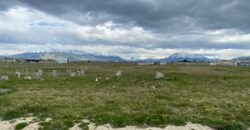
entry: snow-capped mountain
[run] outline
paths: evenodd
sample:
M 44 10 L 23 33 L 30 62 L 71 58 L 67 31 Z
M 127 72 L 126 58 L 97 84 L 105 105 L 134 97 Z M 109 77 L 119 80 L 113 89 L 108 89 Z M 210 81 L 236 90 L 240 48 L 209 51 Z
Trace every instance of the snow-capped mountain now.
M 58 62 L 63 63 L 67 61 L 67 60 L 74 61 L 90 60 L 91 61 L 111 61 L 116 62 L 121 61 L 125 61 L 125 60 L 117 56 L 108 56 L 92 54 L 87 52 L 71 50 L 72 51 L 59 52 L 61 51 L 45 52 L 31 52 L 18 54 L 14 55 L 6 56 L 2 56 L 2 58 L 6 57 L 9 58 L 13 58 L 32 59 L 50 59 L 55 60 Z M 217 59 L 212 59 L 202 55 L 196 54 L 187 54 L 177 53 L 165 58 L 161 59 L 157 59 L 151 58 L 142 60 L 134 59 L 128 60 L 126 61 L 139 62 L 169 62 L 188 61 L 210 61 L 219 60 Z M 0 57 L 1 59 L 1 55 Z
M 186 61 L 212 61 L 216 59 L 212 59 L 202 55 L 196 54 L 186 54 L 176 53 L 174 54 L 169 56 L 169 57 L 161 59 L 155 59 L 151 58 L 142 60 L 136 60 L 139 62 L 171 62 Z
M 31 59 L 41 59 L 41 57 L 43 53 L 37 53 L 33 52 L 35 53 L 27 52 L 29 53 L 24 53 L 12 55 L 7 56 L 5 57 L 12 58 L 16 58 Z
M 43 52 L 25 53 L 8 56 L 10 58 L 15 58 L 32 59 L 52 59 L 57 61 L 58 62 L 62 63 L 68 61 L 66 60 L 75 61 L 89 60 L 92 61 L 112 61 L 116 62 L 119 61 L 123 61 L 123 59 L 117 56 L 111 56 L 95 55 L 90 53 L 79 51 L 69 51 L 65 52 Z
M 183 60 L 188 61 L 206 61 L 210 60 L 210 59 L 202 55 L 196 54 L 185 54 L 177 53 L 175 54 L 174 54 L 170 56 L 167 58 L 162 59 L 159 61 L 166 62 L 170 62 L 185 61 Z
M 250 56 L 241 56 L 243 57 L 239 57 L 232 59 L 235 60 L 250 60 Z

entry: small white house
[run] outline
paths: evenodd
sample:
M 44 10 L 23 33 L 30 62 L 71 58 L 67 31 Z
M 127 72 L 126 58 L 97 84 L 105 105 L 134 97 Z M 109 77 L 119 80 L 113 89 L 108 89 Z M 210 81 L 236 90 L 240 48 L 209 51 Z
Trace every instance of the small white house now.
M 160 62 L 160 65 L 166 65 L 168 63 L 164 62 Z
M 230 61 L 227 61 L 225 62 L 220 63 L 223 65 L 232 66 L 236 65 L 235 64 L 235 63 Z
M 145 65 L 154 65 L 154 63 L 149 62 L 151 63 L 142 62 L 137 64 L 142 66 Z
M 209 65 L 211 66 L 215 66 L 218 65 L 214 62 L 210 62 Z

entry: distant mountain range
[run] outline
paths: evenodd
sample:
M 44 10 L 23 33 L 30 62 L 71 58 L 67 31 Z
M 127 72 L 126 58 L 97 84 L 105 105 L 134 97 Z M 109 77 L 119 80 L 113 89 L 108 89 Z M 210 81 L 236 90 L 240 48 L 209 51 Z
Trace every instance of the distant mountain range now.
M 75 61 L 81 61 L 85 60 L 98 61 L 112 61 L 114 62 L 123 61 L 123 59 L 117 56 L 110 56 L 96 55 L 84 52 L 78 51 L 69 51 L 65 52 L 44 52 L 24 53 L 13 55 L 8 56 L 4 56 L 4 57 L 11 58 L 30 59 L 50 59 L 55 60 L 60 63 L 63 63 L 68 61 L 66 60 Z
M 153 58 L 141 60 L 139 61 L 144 62 L 171 62 L 186 61 L 190 61 L 188 62 L 197 61 L 207 61 L 216 60 L 214 59 L 210 59 L 202 55 L 196 54 L 187 54 L 175 53 L 175 54 L 168 56 L 170 57 L 159 59 L 151 59 Z
M 50 59 L 55 60 L 60 63 L 66 62 L 67 60 L 74 61 L 81 61 L 85 60 L 96 61 L 110 61 L 115 62 L 124 61 L 143 62 L 170 62 L 187 61 L 191 61 L 189 62 L 196 61 L 217 61 L 222 59 L 212 59 L 202 55 L 196 54 L 190 54 L 176 53 L 166 58 L 158 59 L 151 58 L 147 59 L 139 60 L 134 59 L 132 60 L 125 60 L 118 56 L 112 56 L 98 55 L 85 52 L 72 50 L 73 51 L 57 52 L 39 52 L 23 53 L 14 55 L 6 56 L 0 56 L 0 58 L 5 58 L 3 57 L 12 58 L 31 59 Z M 246 58 L 250 59 L 250 57 L 240 57 L 238 58 L 234 58 L 239 60 L 242 59 L 246 59 Z
M 178 53 L 174 54 L 170 56 L 167 58 L 162 59 L 159 61 L 166 62 L 170 62 L 185 61 L 209 61 L 210 59 L 202 55 L 196 54 L 185 54 Z
M 250 60 L 250 56 L 244 56 L 242 57 L 235 58 L 232 60 Z

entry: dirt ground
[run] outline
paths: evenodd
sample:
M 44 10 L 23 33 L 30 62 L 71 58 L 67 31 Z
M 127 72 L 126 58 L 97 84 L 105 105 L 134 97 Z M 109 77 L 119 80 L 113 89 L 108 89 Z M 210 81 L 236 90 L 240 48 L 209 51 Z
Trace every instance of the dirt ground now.
M 108 125 L 97 126 L 93 123 L 90 123 L 89 128 L 89 130 L 213 130 L 212 128 L 198 124 L 194 124 L 189 122 L 184 126 L 175 126 L 169 125 L 164 128 L 148 127 L 150 128 L 140 128 L 133 126 L 128 126 L 124 128 L 112 128 L 112 126 L 107 124 Z M 30 118 L 20 118 L 8 121 L 0 121 L 0 130 L 15 130 L 15 126 L 20 123 L 27 123 L 30 124 L 23 129 L 24 130 L 38 130 L 40 126 L 39 127 L 39 122 L 34 122 L 33 120 L 34 118 L 32 117 L 28 117 Z M 76 125 L 68 130 L 81 130 L 80 126 L 79 128 L 80 123 L 76 124 L 74 124 Z

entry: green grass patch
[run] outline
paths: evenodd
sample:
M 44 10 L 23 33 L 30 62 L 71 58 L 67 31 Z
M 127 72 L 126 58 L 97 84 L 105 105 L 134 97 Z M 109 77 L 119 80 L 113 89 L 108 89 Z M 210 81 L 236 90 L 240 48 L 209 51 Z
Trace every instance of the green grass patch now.
M 14 110 L 10 110 L 6 112 L 5 112 L 3 116 L 3 120 L 9 120 L 21 117 L 23 114 L 22 112 Z
M 0 117 L 5 120 L 9 120 L 20 117 L 31 115 L 43 119 L 49 117 L 53 119 L 51 122 L 42 122 L 42 130 L 61 130 L 70 128 L 75 122 L 84 119 L 89 119 L 98 125 L 110 123 L 113 127 L 123 127 L 128 125 L 165 127 L 167 124 L 178 125 L 184 125 L 188 122 L 199 123 L 204 125 L 213 126 L 223 129 L 243 129 L 250 126 L 250 105 L 249 101 L 250 97 L 250 68 L 246 67 L 230 67 L 201 65 L 197 64 L 188 65 L 170 64 L 162 66 L 158 65 L 144 66 L 139 66 L 132 63 L 119 63 L 93 62 L 91 63 L 51 64 L 45 66 L 44 64 L 8 64 L 7 74 L 11 77 L 9 81 L 0 81 L 0 89 L 7 89 L 12 91 L 0 95 Z M 43 77 L 29 81 L 21 79 L 15 79 L 15 70 L 25 71 L 26 68 L 43 69 Z M 86 75 L 72 78 L 65 71 L 70 68 L 74 70 L 81 68 L 85 69 Z M 159 80 L 155 80 L 154 75 L 158 71 L 164 74 L 166 78 Z M 53 68 L 58 70 L 58 77 L 54 78 L 50 75 Z M 116 77 L 115 73 L 122 70 L 122 77 Z M 96 77 L 102 77 L 98 82 L 95 81 Z M 1 69 L 5 64 L 0 64 Z
M 82 123 L 78 126 L 83 130 L 89 130 L 89 126 L 88 128 L 89 123 Z
M 41 125 L 41 129 L 40 127 L 39 130 L 67 130 L 72 127 L 74 126 L 74 125 L 73 121 L 69 120 L 61 119 L 63 120 L 53 120 L 49 122 L 40 122 L 39 125 Z
M 25 127 L 29 125 L 26 123 L 20 123 L 15 126 L 15 130 L 21 130 L 25 128 Z

